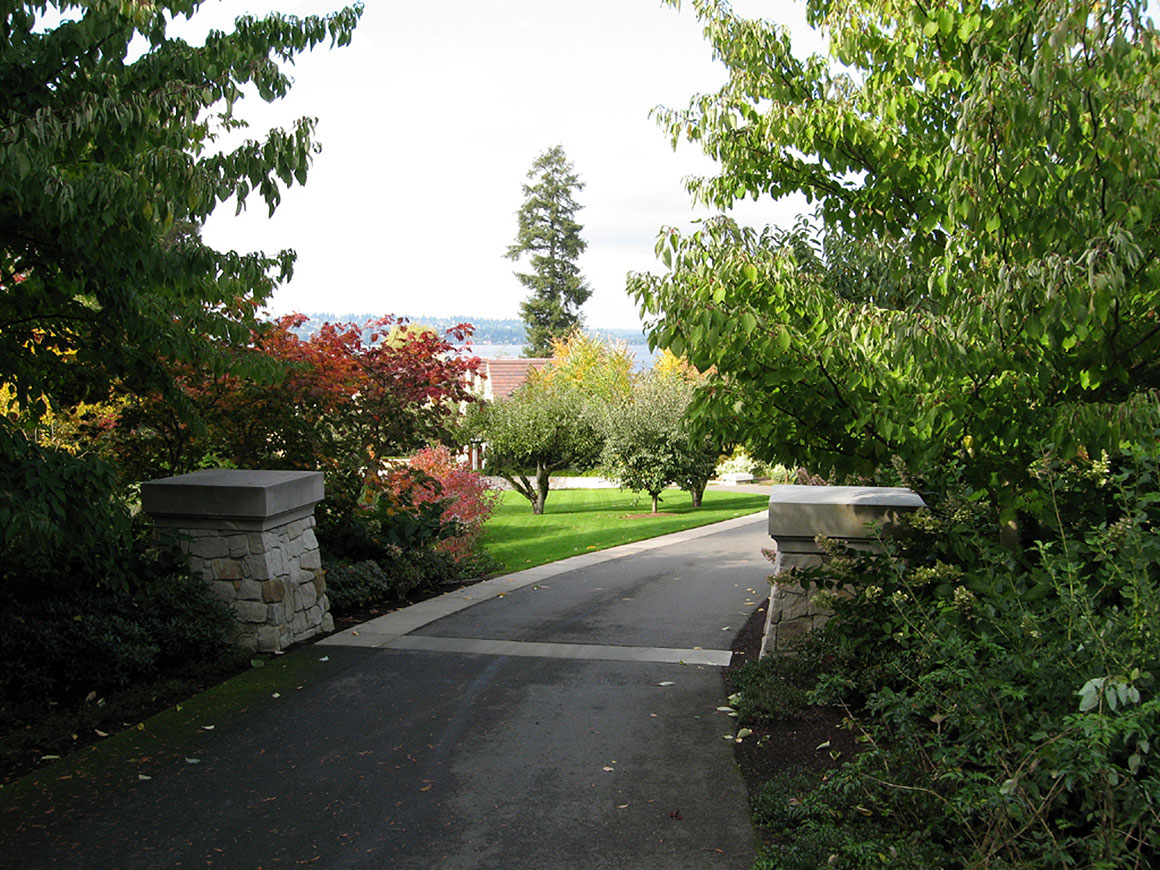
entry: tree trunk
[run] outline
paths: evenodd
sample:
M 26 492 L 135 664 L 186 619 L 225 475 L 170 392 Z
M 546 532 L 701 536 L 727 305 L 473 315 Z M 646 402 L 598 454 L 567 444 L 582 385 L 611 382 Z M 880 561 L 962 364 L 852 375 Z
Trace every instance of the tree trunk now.
M 658 513 L 659 493 L 651 493 L 652 505 L 652 513 L 654 514 Z
M 691 497 L 692 505 L 694 509 L 700 508 L 702 504 L 703 496 L 705 489 L 705 484 L 702 483 L 689 489 L 688 491 Z
M 537 515 L 543 514 L 545 504 L 549 489 L 549 471 L 542 463 L 538 463 L 536 473 L 536 496 L 533 500 L 533 513 Z

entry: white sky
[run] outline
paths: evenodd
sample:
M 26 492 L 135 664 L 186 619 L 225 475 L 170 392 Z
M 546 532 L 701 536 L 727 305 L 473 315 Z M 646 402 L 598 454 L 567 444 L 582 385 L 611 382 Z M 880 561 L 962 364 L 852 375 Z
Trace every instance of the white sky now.
M 220 206 L 202 234 L 214 247 L 273 252 L 286 246 L 298 252 L 295 278 L 275 294 L 271 311 L 516 318 L 525 291 L 511 273 L 516 265 L 502 256 L 514 237 L 526 171 L 540 151 L 560 142 L 586 186 L 578 195 L 588 250 L 579 263 L 594 292 L 583 311 L 587 326 L 612 328 L 638 326 L 637 308 L 624 291 L 627 271 L 659 271 L 652 249 L 660 226 L 686 223 L 694 217 L 682 178 L 712 171 L 712 164 L 687 144 L 675 153 L 648 111 L 659 103 L 683 108 L 693 94 L 713 90 L 725 80 L 688 5 L 679 12 L 654 0 L 369 0 L 351 46 L 301 56 L 292 71 L 296 83 L 287 99 L 267 105 L 254 96 L 241 102 L 238 114 L 251 122 L 250 137 L 304 115 L 318 117 L 317 139 L 323 146 L 305 187 L 289 189 L 272 220 L 257 196 L 237 219 L 232 203 Z M 333 10 L 342 0 L 208 0 L 191 23 L 171 30 L 196 43 L 210 26 L 228 30 L 239 13 L 262 14 L 271 8 L 299 15 Z M 804 25 L 804 5 L 798 0 L 735 0 L 738 13 L 775 19 L 793 28 L 799 53 L 821 49 L 818 37 Z M 735 213 L 751 223 L 790 223 L 806 203 L 764 201 Z

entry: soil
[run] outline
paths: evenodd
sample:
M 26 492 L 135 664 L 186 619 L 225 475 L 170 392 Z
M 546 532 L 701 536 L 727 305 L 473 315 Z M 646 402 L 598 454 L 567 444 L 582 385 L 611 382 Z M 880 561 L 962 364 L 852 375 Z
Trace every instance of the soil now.
M 806 707 L 800 717 L 769 725 L 751 727 L 753 734 L 734 746 L 735 759 L 744 777 L 752 802 L 764 783 L 782 771 L 793 768 L 822 772 L 836 768 L 859 750 L 854 731 L 842 726 L 847 714 L 839 708 Z M 756 611 L 738 633 L 732 645 L 733 663 L 723 673 L 727 696 L 734 691 L 731 681 L 731 674 L 747 662 L 758 659 L 765 621 L 765 607 Z

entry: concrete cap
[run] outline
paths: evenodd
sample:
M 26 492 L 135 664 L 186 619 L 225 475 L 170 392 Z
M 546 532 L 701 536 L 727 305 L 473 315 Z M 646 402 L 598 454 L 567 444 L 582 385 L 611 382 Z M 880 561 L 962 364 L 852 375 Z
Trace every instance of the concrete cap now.
M 313 506 L 324 498 L 324 477 L 322 472 L 258 470 L 212 469 L 143 483 L 141 489 L 142 509 L 159 523 L 167 525 L 192 525 L 196 527 L 247 528 L 262 528 L 311 514 Z
M 899 515 L 926 506 L 921 497 L 909 489 L 896 487 L 816 486 L 784 485 L 773 487 L 769 502 L 768 527 L 770 536 L 776 540 L 782 552 L 803 553 L 818 552 L 813 539 L 819 535 L 844 540 L 855 546 L 864 546 L 876 540 L 876 535 L 867 526 L 873 522 L 881 535 L 888 536 L 897 531 Z

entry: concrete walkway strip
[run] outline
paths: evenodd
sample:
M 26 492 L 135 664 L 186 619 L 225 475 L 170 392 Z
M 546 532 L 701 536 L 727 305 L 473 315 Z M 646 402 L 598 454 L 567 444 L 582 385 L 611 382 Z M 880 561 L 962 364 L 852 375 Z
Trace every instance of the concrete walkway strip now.
M 380 648 L 423 627 L 474 605 L 568 572 L 639 553 L 692 540 L 732 528 L 766 520 L 767 512 L 762 512 L 590 553 L 583 554 L 510 574 L 496 577 L 389 613 L 350 629 L 345 629 L 319 641 L 315 645 L 329 645 Z
M 397 638 L 384 645 L 388 649 L 491 655 L 552 658 L 575 660 L 682 664 L 726 667 L 730 664 L 732 653 L 728 650 L 684 649 L 536 642 L 411 635 Z

